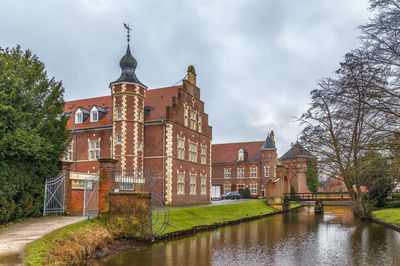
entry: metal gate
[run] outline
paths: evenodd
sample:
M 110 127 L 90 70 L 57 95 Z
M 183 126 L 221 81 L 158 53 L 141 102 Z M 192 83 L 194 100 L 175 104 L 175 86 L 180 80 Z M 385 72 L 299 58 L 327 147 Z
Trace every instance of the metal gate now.
M 99 176 L 95 174 L 92 178 L 88 178 L 84 180 L 84 189 L 83 210 L 83 216 L 85 216 L 94 217 L 98 215 L 99 192 Z
M 55 215 L 64 213 L 65 186 L 65 171 L 61 171 L 56 177 L 50 179 L 46 179 L 45 185 L 44 202 L 43 216 Z

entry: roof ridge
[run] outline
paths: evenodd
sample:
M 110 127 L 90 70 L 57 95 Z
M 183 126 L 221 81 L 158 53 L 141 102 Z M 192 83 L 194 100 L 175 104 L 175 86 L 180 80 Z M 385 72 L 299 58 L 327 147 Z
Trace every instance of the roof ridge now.
M 110 97 L 111 99 L 111 95 L 104 95 L 106 96 L 102 96 L 87 98 L 80 99 L 65 101 L 65 103 L 66 103 L 78 101 L 80 101 L 94 99 L 95 99 Z
M 264 143 L 264 141 L 249 141 L 247 142 L 238 142 L 222 143 L 214 143 L 211 145 L 219 145 L 234 144 L 241 144 L 256 143 Z

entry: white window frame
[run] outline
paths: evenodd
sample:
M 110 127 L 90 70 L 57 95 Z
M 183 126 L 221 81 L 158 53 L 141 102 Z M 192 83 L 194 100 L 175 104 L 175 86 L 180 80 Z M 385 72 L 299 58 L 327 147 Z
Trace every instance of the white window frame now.
M 189 109 L 187 105 L 185 105 L 184 108 L 184 124 L 187 128 L 188 127 L 188 123 Z
M 250 194 L 253 195 L 257 195 L 257 184 L 250 184 Z
M 121 120 L 122 118 L 122 108 L 117 108 L 116 113 L 117 111 L 117 120 Z
M 238 152 L 238 161 L 244 161 L 244 150 L 243 149 L 239 149 Z
M 201 134 L 202 132 L 202 115 L 203 114 L 199 113 L 198 118 L 198 130 Z
M 267 178 L 269 177 L 269 171 L 270 173 L 269 169 L 269 166 L 264 166 L 264 177 Z
M 207 186 L 206 181 L 207 175 L 201 175 L 201 195 L 206 195 L 207 190 Z
M 196 195 L 196 174 L 190 174 L 190 194 L 192 195 Z
M 99 118 L 99 113 L 97 108 L 96 107 L 92 107 L 92 109 L 90 111 L 90 122 L 98 122 Z M 97 117 L 94 117 L 95 116 Z
M 185 158 L 185 138 L 178 137 L 177 144 L 177 155 L 178 159 L 180 159 L 184 160 Z
M 201 164 L 207 164 L 207 146 L 205 146 L 201 145 Z
M 224 168 L 224 178 L 229 179 L 231 178 L 231 168 Z
M 73 144 L 74 144 L 72 140 L 68 145 L 64 156 L 64 161 L 73 161 Z
M 226 193 L 231 192 L 231 184 L 224 184 L 224 193 Z
M 250 170 L 250 177 L 253 178 L 257 178 L 257 172 L 258 168 L 256 167 L 251 167 Z
M 96 160 L 100 158 L 100 141 L 98 140 L 90 140 L 89 145 L 89 160 Z
M 237 168 L 237 178 L 244 178 L 244 168 Z
M 198 163 L 197 162 L 198 158 L 196 157 L 198 157 L 197 148 L 198 147 L 197 143 L 191 142 L 189 140 L 189 161 L 194 162 Z
M 185 172 L 178 172 L 177 175 L 177 194 L 180 195 L 184 195 L 185 193 Z
M 121 144 L 122 142 L 122 137 L 119 133 L 116 137 L 116 142 L 117 144 Z
M 138 110 L 138 121 L 142 121 L 142 111 L 140 110 Z
M 196 130 L 197 126 L 196 115 L 197 117 L 197 111 L 193 110 L 190 110 L 190 127 L 192 130 Z
M 83 112 L 79 109 L 75 111 L 75 124 L 82 124 L 83 122 Z

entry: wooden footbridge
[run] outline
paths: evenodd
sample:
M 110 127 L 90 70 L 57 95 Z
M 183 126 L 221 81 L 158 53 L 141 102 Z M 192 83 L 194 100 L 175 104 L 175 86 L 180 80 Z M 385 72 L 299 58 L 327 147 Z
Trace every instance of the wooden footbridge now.
M 346 192 L 319 192 L 317 193 L 284 193 L 284 210 L 289 209 L 290 202 L 294 201 L 295 202 L 313 202 L 313 205 L 315 205 L 315 213 L 322 213 L 324 206 L 324 202 L 336 202 L 351 201 L 352 199 L 350 193 Z
M 346 192 L 319 192 L 317 193 L 284 193 L 284 197 L 288 199 L 290 200 L 288 201 L 319 201 L 317 200 L 324 201 L 350 201 L 351 199 L 350 193 Z

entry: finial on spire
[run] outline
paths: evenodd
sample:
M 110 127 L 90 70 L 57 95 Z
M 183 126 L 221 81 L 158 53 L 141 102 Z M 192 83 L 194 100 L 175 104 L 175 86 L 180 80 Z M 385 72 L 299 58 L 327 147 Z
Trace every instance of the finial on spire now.
M 127 31 L 127 39 L 129 45 L 130 37 L 130 31 L 132 30 L 129 26 L 129 24 L 123 23 L 123 24 Z

